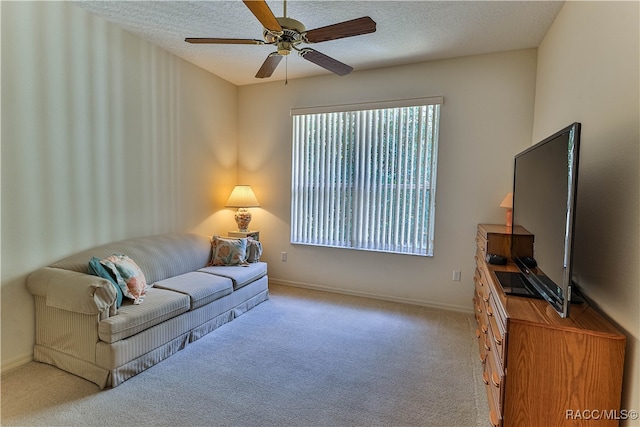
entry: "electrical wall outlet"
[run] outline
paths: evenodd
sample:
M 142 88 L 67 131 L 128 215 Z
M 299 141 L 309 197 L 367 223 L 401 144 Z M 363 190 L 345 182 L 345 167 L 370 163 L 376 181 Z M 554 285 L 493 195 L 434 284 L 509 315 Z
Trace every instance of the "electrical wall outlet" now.
M 461 271 L 459 270 L 453 270 L 452 279 L 454 281 L 461 281 Z
M 285 251 L 281 252 L 281 260 L 282 262 L 286 262 L 287 260 L 287 256 L 288 256 L 287 252 L 283 252 Z

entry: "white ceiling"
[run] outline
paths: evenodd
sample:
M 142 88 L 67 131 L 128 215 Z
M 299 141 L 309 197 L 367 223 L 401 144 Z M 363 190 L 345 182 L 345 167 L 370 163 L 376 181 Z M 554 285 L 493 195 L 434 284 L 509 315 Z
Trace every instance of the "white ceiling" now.
M 288 0 L 287 5 L 287 16 L 301 21 L 308 30 L 368 15 L 378 24 L 375 33 L 314 44 L 308 46 L 353 67 L 355 71 L 432 60 L 511 50 L 538 47 L 549 27 L 562 6 L 561 1 L 345 1 Z M 267 56 L 274 48 L 268 45 L 212 45 L 190 44 L 183 41 L 187 37 L 209 37 L 262 39 L 262 26 L 248 8 L 239 0 L 218 0 L 214 1 L 77 1 L 76 5 L 104 18 L 152 43 L 237 85 L 242 85 L 285 79 L 285 72 L 289 79 L 332 73 L 291 53 L 269 79 L 255 79 L 255 74 Z M 283 16 L 283 0 L 267 0 L 275 16 Z

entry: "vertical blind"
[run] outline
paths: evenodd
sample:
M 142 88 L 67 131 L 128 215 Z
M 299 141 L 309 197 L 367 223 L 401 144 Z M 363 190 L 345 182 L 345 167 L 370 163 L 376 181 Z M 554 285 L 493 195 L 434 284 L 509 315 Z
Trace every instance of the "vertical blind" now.
M 430 256 L 433 252 L 433 238 L 438 127 L 441 98 L 425 98 L 418 100 L 394 101 L 387 103 L 341 106 L 330 108 L 292 110 L 293 124 L 291 243 L 305 244 Z

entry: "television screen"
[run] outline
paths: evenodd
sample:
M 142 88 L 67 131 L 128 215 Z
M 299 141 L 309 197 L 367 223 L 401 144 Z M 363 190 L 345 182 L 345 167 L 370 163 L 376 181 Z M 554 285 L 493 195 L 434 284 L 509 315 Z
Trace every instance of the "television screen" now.
M 514 261 L 528 281 L 555 309 L 563 317 L 568 316 L 571 293 L 573 230 L 575 219 L 575 204 L 577 188 L 580 127 L 580 123 L 574 123 L 515 156 L 513 202 L 513 224 L 521 226 L 534 235 L 534 254 L 533 259 L 518 253 L 514 244 L 512 255 Z

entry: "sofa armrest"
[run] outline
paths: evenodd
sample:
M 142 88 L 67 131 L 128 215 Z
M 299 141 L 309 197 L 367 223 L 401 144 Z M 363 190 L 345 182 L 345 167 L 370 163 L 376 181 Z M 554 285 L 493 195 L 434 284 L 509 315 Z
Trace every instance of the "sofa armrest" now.
M 43 267 L 30 274 L 27 278 L 27 288 L 34 295 L 45 297 L 47 306 L 84 314 L 101 314 L 105 317 L 116 314 L 116 300 L 117 292 L 112 283 L 105 279 L 95 276 L 70 270 L 48 267 Z

